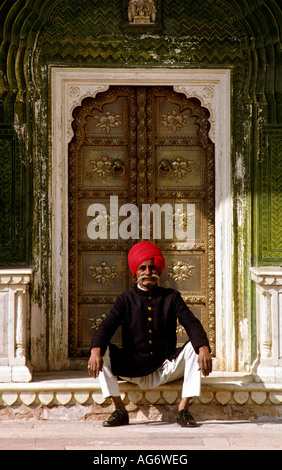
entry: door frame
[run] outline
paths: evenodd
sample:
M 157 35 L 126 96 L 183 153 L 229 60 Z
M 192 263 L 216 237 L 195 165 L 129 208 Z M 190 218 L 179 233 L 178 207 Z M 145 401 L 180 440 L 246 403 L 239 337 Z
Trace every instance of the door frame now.
M 234 371 L 236 364 L 235 341 L 235 318 L 233 306 L 232 260 L 233 246 L 232 234 L 233 218 L 231 186 L 231 82 L 232 72 L 230 68 L 218 69 L 130 68 L 77 68 L 50 67 L 51 95 L 51 159 L 50 172 L 51 225 L 50 230 L 51 241 L 52 273 L 51 311 L 52 319 L 49 334 L 49 349 L 50 367 L 54 369 L 72 368 L 74 359 L 68 359 L 68 145 L 73 135 L 72 126 L 72 113 L 75 107 L 80 106 L 83 99 L 87 97 L 94 97 L 100 92 L 107 91 L 111 85 L 152 86 L 173 86 L 174 91 L 183 93 L 189 98 L 198 98 L 203 106 L 209 110 L 211 127 L 208 134 L 215 145 L 215 280 L 216 290 L 215 294 L 216 350 L 215 369 Z

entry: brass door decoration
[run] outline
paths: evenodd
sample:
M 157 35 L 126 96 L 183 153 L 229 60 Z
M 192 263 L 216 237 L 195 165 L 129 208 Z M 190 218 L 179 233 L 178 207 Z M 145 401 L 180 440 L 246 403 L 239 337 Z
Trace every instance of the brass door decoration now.
M 161 277 L 161 285 L 178 289 L 193 312 L 202 322 L 208 334 L 213 351 L 215 346 L 214 281 L 214 147 L 208 136 L 209 124 L 209 114 L 197 99 L 187 99 L 184 95 L 176 93 L 169 87 L 111 87 L 109 91 L 98 94 L 96 98 L 86 98 L 73 114 L 74 136 L 69 146 L 69 357 L 86 357 L 93 332 L 108 313 L 118 294 L 131 288 L 134 284 L 127 263 L 127 253 L 131 246 L 142 239 L 148 239 L 158 244 L 163 251 L 167 266 Z M 152 214 L 145 225 L 143 217 L 145 208 L 150 210 L 154 204 L 164 209 L 173 206 L 173 213 L 161 214 L 159 232 L 154 230 L 155 219 Z M 186 341 L 188 336 L 178 324 L 179 345 Z M 121 224 L 126 224 L 128 236 L 121 236 Z M 135 217 L 127 217 L 135 207 L 139 214 Z M 113 339 L 118 343 L 120 338 L 118 332 Z M 133 231 L 134 219 L 137 225 Z M 97 237 L 97 226 L 100 231 Z M 96 210 L 103 208 L 101 213 Z

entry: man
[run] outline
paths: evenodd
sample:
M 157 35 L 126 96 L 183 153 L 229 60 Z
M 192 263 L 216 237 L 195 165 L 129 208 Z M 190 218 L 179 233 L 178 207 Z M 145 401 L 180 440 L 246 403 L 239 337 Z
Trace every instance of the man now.
M 108 420 L 103 423 L 104 426 L 117 426 L 129 423 L 128 414 L 120 396 L 117 377 L 136 384 L 143 389 L 149 389 L 183 377 L 182 397 L 178 407 L 178 421 L 181 426 L 197 426 L 189 410 L 189 397 L 200 395 L 200 387 L 201 373 L 206 377 L 212 370 L 212 364 L 208 339 L 206 334 L 200 322 L 192 313 L 186 305 L 179 292 L 173 289 L 163 288 L 158 285 L 158 280 L 165 266 L 165 261 L 161 250 L 151 242 L 143 241 L 133 246 L 129 252 L 128 259 L 130 269 L 137 282 L 137 286 L 133 290 L 119 295 L 111 311 L 94 334 L 91 345 L 91 352 L 88 364 L 89 373 L 95 378 L 99 376 L 103 397 L 111 397 L 115 406 L 115 410 Z M 188 334 L 189 340 L 185 345 L 179 348 L 176 347 L 177 340 L 176 335 L 177 318 Z M 122 349 L 110 343 L 111 338 L 120 325 L 122 325 Z

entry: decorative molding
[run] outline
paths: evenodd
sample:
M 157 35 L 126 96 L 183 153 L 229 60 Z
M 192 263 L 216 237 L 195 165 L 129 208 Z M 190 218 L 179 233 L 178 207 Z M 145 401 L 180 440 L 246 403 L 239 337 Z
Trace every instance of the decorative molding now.
M 210 117 L 209 120 L 211 125 L 209 135 L 212 141 L 215 142 L 215 130 L 216 120 L 215 116 L 216 104 L 216 83 L 207 86 L 203 86 L 194 84 L 193 87 L 185 86 L 174 86 L 174 90 L 180 93 L 184 93 L 188 98 L 193 97 L 199 99 L 203 107 L 207 108 L 210 113 Z
M 228 67 L 224 69 L 208 69 L 138 68 L 89 68 L 51 67 L 52 162 L 51 187 L 52 220 L 51 226 L 52 234 L 52 275 L 53 283 L 52 304 L 61 306 L 54 311 L 54 324 L 68 324 L 68 169 L 68 145 L 71 139 L 70 133 L 73 109 L 87 96 L 94 97 L 101 91 L 106 91 L 111 85 L 146 86 L 171 86 L 178 92 L 182 89 L 189 98 L 195 97 L 201 101 L 201 106 L 207 107 L 212 117 L 212 135 L 215 143 L 215 241 L 215 278 L 216 334 L 217 368 L 225 370 L 235 370 L 236 365 L 235 336 L 235 325 L 232 296 L 232 205 L 230 181 L 231 169 L 230 150 L 231 135 L 230 128 L 231 71 Z M 64 337 L 56 338 L 56 331 L 50 338 L 50 351 L 55 351 L 53 360 L 50 354 L 50 367 L 66 367 L 68 361 L 67 330 Z M 143 202 L 143 194 L 139 194 L 140 202 Z M 141 161 L 138 170 L 142 174 Z
M 0 286 L 3 285 L 25 285 L 29 284 L 31 280 L 32 270 L 28 268 L 26 268 L 21 269 L 1 269 L 0 272 Z
M 110 85 L 172 85 L 174 90 L 179 93 L 184 93 L 187 98 L 196 98 L 200 100 L 202 106 L 207 108 L 210 113 L 210 119 L 211 127 L 209 133 L 210 138 L 214 142 L 221 120 L 224 127 L 229 126 L 230 121 L 224 122 L 223 117 L 226 115 L 220 117 L 216 109 L 221 109 L 220 102 L 224 102 L 229 103 L 228 108 L 230 107 L 230 69 L 192 69 L 188 70 L 158 69 L 157 75 L 153 69 L 98 69 L 96 69 L 93 75 L 93 69 L 86 69 L 82 68 L 78 70 L 69 68 L 51 67 L 51 74 L 53 85 L 53 94 L 58 95 L 59 90 L 55 90 L 55 83 L 60 83 L 60 89 L 64 97 L 64 115 L 67 109 L 67 120 L 66 137 L 69 142 L 74 134 L 71 125 L 73 119 L 72 114 L 76 106 L 80 106 L 83 99 L 87 97 L 95 97 L 97 93 L 107 91 Z M 57 115 L 57 124 L 61 129 L 62 123 L 58 119 L 61 113 Z M 155 77 L 150 76 L 149 70 L 153 70 Z M 221 93 L 229 93 L 224 98 Z M 68 78 L 71 72 L 72 78 Z M 60 105 L 56 105 L 57 110 Z M 134 74 L 129 72 L 133 70 Z M 52 119 L 56 119 L 55 115 Z
M 81 105 L 82 100 L 90 96 L 94 98 L 96 97 L 97 93 L 106 91 L 109 89 L 109 85 L 101 85 L 103 84 L 95 85 L 91 85 L 91 83 L 84 85 L 79 84 L 75 83 L 75 84 L 70 83 L 66 85 L 67 87 L 67 92 L 65 96 L 67 99 L 66 105 L 68 110 L 67 117 L 68 115 L 67 124 L 67 130 L 66 128 L 68 142 L 72 139 L 73 135 L 72 123 L 73 119 L 72 114 L 75 108 Z
M 23 384 L 0 384 L 1 415 L 9 413 L 9 417 L 18 415 L 22 416 L 22 404 L 26 412 L 27 418 L 45 419 L 53 419 L 57 414 L 57 408 L 66 407 L 60 412 L 73 419 L 73 411 L 77 405 L 80 411 L 75 415 L 78 420 L 83 419 L 90 414 L 94 420 L 104 419 L 104 409 L 101 405 L 110 405 L 109 399 L 102 396 L 99 382 L 85 375 L 77 378 L 64 372 L 64 375 L 47 375 L 43 374 L 29 383 Z M 240 416 L 249 417 L 281 417 L 282 395 L 280 385 L 274 384 L 255 383 L 251 380 L 251 376 L 221 376 L 202 378 L 201 395 L 193 399 L 193 408 L 203 410 L 203 406 L 207 407 L 207 411 L 222 420 L 222 412 L 225 418 L 234 419 L 234 411 L 240 406 Z M 158 387 L 153 391 L 142 390 L 136 385 L 126 382 L 119 383 L 122 399 L 133 415 L 139 407 L 146 406 L 173 405 L 177 406 L 181 397 L 182 379 Z
M 263 267 L 252 267 L 251 270 L 251 277 L 254 282 L 259 285 L 264 286 L 282 286 L 282 267 L 274 266 L 267 266 Z

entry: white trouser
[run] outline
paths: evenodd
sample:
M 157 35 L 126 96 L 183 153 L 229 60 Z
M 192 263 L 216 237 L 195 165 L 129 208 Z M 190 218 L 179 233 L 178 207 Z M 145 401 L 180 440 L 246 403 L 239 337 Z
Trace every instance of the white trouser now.
M 179 379 L 183 377 L 182 398 L 187 397 L 200 396 L 201 380 L 201 372 L 199 371 L 198 360 L 198 356 L 195 352 L 190 342 L 189 341 L 176 358 L 172 360 L 165 360 L 161 367 L 154 372 L 148 375 L 140 377 L 121 377 L 122 380 L 136 384 L 142 389 L 152 389 L 166 383 Z M 117 377 L 112 374 L 109 352 L 109 348 L 108 347 L 103 358 L 104 361 L 102 370 L 99 375 L 99 380 L 104 398 L 112 396 L 113 397 L 120 396 L 119 387 Z

